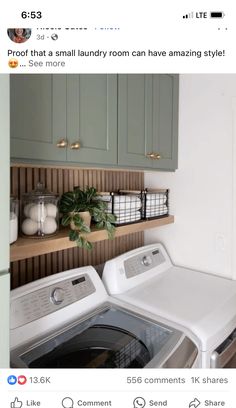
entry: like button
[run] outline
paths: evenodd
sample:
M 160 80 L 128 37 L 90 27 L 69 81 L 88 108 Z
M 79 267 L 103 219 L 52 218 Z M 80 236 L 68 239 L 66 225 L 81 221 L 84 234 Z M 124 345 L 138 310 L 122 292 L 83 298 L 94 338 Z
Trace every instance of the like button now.
M 16 397 L 14 401 L 12 402 L 11 403 L 11 408 L 21 408 L 23 404 L 21 400 L 20 402 L 17 397 Z

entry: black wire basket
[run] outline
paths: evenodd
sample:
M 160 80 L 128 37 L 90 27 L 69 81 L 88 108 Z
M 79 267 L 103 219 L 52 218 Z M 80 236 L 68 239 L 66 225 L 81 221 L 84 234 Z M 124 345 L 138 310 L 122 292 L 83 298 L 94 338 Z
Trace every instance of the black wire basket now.
M 149 220 L 147 219 L 152 219 L 165 217 L 169 215 L 169 190 L 167 189 L 147 189 L 146 187 L 146 189 L 142 191 L 142 219 Z
M 116 221 L 115 225 L 117 226 L 127 224 L 140 222 L 142 218 L 142 191 L 124 190 L 120 190 L 116 192 L 102 192 L 98 193 L 100 198 L 107 203 L 107 211 L 115 215 L 116 217 Z
M 145 220 L 165 217 L 169 215 L 169 189 L 147 189 L 143 190 L 119 190 L 116 192 L 98 192 L 99 198 L 107 203 L 107 212 L 114 214 L 116 217 L 116 221 L 115 225 L 119 226 L 120 225 L 135 223 Z

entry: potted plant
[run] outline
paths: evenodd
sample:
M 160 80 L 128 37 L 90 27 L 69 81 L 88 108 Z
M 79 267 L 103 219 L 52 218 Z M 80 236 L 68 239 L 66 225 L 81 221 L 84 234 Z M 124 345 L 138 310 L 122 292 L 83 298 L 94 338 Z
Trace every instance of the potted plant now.
M 92 245 L 83 234 L 91 232 L 90 227 L 91 218 L 94 223 L 96 228 L 101 229 L 103 228 L 107 230 L 109 240 L 110 239 L 114 238 L 115 228 L 114 224 L 116 217 L 112 214 L 107 212 L 107 203 L 100 199 L 95 188 L 93 187 L 87 187 L 83 190 L 76 186 L 73 191 L 70 191 L 63 194 L 59 202 L 59 209 L 62 216 L 61 223 L 64 226 L 70 226 L 69 237 L 70 241 L 76 241 L 76 244 L 80 247 L 88 249 L 92 249 Z

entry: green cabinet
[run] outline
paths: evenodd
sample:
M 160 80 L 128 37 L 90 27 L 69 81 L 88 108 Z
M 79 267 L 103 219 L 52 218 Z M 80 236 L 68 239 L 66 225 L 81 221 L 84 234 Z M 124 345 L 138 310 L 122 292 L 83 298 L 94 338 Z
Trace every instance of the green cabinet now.
M 11 76 L 11 157 L 42 161 L 70 162 L 82 164 L 116 164 L 117 160 L 117 75 L 27 75 Z
M 66 161 L 66 153 L 65 149 L 57 148 L 57 144 L 60 139 L 66 139 L 67 135 L 66 124 L 66 103 L 67 87 L 65 75 L 11 75 L 10 86 L 11 130 L 11 157 L 31 160 L 62 161 Z
M 178 113 L 178 76 L 165 74 L 159 75 L 152 75 L 130 74 L 126 75 L 102 74 L 85 74 L 73 75 L 13 75 L 11 79 L 11 158 L 17 159 L 97 166 L 127 167 L 132 168 L 175 170 L 177 166 Z
M 141 167 L 153 169 L 174 170 L 177 168 L 178 117 L 178 76 L 174 75 L 152 75 L 131 74 L 127 75 L 119 75 L 118 82 L 118 165 L 128 165 L 134 167 Z
M 117 162 L 117 75 L 91 74 L 85 74 L 83 75 L 68 75 L 67 84 L 67 131 L 69 143 L 67 150 L 67 161 L 77 163 L 87 163 L 103 165 L 115 165 Z

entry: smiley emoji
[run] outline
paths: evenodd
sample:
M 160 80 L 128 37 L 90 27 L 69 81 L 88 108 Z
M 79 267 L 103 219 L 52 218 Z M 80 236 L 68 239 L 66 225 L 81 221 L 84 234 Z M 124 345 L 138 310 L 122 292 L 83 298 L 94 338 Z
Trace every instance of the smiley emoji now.
M 11 68 L 17 68 L 19 63 L 18 60 L 18 59 L 13 58 L 8 61 L 8 66 Z

